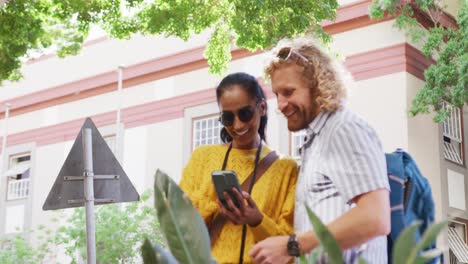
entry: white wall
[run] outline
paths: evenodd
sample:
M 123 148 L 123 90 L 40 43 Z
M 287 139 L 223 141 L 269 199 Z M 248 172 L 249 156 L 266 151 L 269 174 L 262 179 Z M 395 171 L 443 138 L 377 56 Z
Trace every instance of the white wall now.
M 408 149 L 408 131 L 407 124 L 406 91 L 406 73 L 397 73 L 379 77 L 356 82 L 351 89 L 348 90 L 348 106 L 366 119 L 369 123 L 377 132 L 382 142 L 385 152 L 391 152 L 398 148 Z
M 183 118 L 176 119 L 154 124 L 147 127 L 148 139 L 144 150 L 147 152 L 147 158 L 146 162 L 147 166 L 147 174 L 150 177 L 146 179 L 145 188 L 153 188 L 153 177 L 157 169 L 160 169 L 165 172 L 176 182 L 180 181 L 183 165 L 183 142 L 182 138 L 183 132 Z
M 368 26 L 347 31 L 333 35 L 333 41 L 330 47 L 331 50 L 339 53 L 344 56 L 348 56 L 354 54 L 387 47 L 403 43 L 406 41 L 405 33 L 393 27 L 394 23 L 394 20 L 384 22 L 375 24 Z
M 125 137 L 123 153 L 123 168 L 131 182 L 140 194 L 148 188 L 146 185 L 146 179 L 149 175 L 148 174 L 147 166 L 148 166 L 147 160 L 149 159 L 147 149 L 150 147 L 149 142 L 148 130 L 147 127 L 138 127 L 136 128 L 126 129 L 124 133 L 125 133 Z
M 102 73 L 117 70 L 119 65 L 129 66 L 161 57 L 180 52 L 187 49 L 204 46 L 209 36 L 209 32 L 205 32 L 200 35 L 192 37 L 188 43 L 176 38 L 170 38 L 143 36 L 135 35 L 131 41 L 110 39 L 91 45 L 84 47 L 82 51 L 76 56 L 70 56 L 63 59 L 56 57 L 45 59 L 39 62 L 25 65 L 21 70 L 25 77 L 20 82 L 12 83 L 6 82 L 3 86 L 8 89 L 0 89 L 0 98 L 4 100 L 70 82 L 82 79 Z
M 67 144 L 64 142 L 43 146 L 36 148 L 36 155 L 32 158 L 35 158 L 34 164 L 35 162 L 34 173 L 31 179 L 34 184 L 32 187 L 34 199 L 32 205 L 32 216 L 34 219 L 33 226 L 35 227 L 39 225 L 46 225 L 50 224 L 50 217 L 55 214 L 51 211 L 43 211 L 42 208 L 47 197 L 57 177 L 68 154 L 72 142 L 71 142 Z

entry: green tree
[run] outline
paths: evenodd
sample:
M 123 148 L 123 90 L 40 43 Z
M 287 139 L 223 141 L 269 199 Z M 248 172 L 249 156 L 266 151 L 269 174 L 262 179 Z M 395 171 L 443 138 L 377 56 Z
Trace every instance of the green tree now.
M 373 4 L 370 11 L 371 16 L 379 18 L 383 17 L 386 10 L 390 15 L 396 16 L 396 21 L 395 26 L 401 30 L 405 30 L 413 41 L 422 44 L 422 51 L 428 58 L 436 60 L 435 64 L 431 65 L 424 73 L 426 82 L 421 90 L 417 94 L 412 103 L 410 112 L 413 116 L 423 113 L 428 113 L 432 110 L 435 110 L 436 114 L 434 118 L 435 122 L 441 122 L 448 116 L 448 112 L 441 108 L 443 100 L 457 107 L 461 107 L 468 102 L 468 90 L 467 86 L 468 74 L 468 5 L 466 0 L 461 0 L 457 20 L 458 28 L 446 27 L 440 23 L 439 19 L 444 7 L 440 1 L 436 0 L 424 0 L 406 1 L 402 2 L 397 0 L 373 0 Z M 433 27 L 427 29 L 419 23 L 415 16 L 419 10 L 424 11 L 432 21 Z
M 114 204 L 95 206 L 96 259 L 100 263 L 141 263 L 140 248 L 148 234 L 151 234 L 150 241 L 155 245 L 165 247 L 160 229 L 155 209 L 147 203 L 153 192 L 147 191 L 141 195 L 141 201 L 122 204 Z M 77 253 L 81 254 L 81 258 L 86 259 L 86 229 L 84 208 L 74 208 L 69 215 L 64 211 L 56 212 L 60 215 L 54 218 L 53 222 L 60 227 L 54 231 L 43 226 L 17 235 L 0 238 L 0 264 L 12 264 L 23 263 L 27 264 L 48 263 L 56 257 L 58 248 L 65 248 L 65 254 L 72 259 L 71 263 L 77 263 Z M 26 235 L 33 238 L 34 244 L 25 239 Z
M 52 253 L 50 247 L 52 244 L 52 239 L 51 232 L 43 226 L 39 226 L 37 230 L 28 230 L 22 233 L 19 233 L 15 235 L 11 235 L 0 238 L 0 263 L 5 264 L 14 264 L 21 263 L 28 264 L 43 263 L 45 256 Z M 35 242 L 33 247 L 25 238 L 25 236 L 32 236 L 35 235 Z
M 156 1 L 128 0 L 10 0 L 0 7 L 0 80 L 17 80 L 22 77 L 19 70 L 31 51 L 47 48 L 53 48 L 59 57 L 77 54 L 88 35 L 92 25 L 98 26 L 106 31 L 109 37 L 114 38 L 125 39 L 136 33 L 175 36 L 187 41 L 191 35 L 200 33 L 205 30 L 211 30 L 212 34 L 205 51 L 211 72 L 222 73 L 231 57 L 230 48 L 234 41 L 237 46 L 251 50 L 262 49 L 272 46 L 281 38 L 294 36 L 308 31 L 316 33 L 325 43 L 330 37 L 321 29 L 320 22 L 325 19 L 333 19 L 338 5 L 336 0 L 162 0 Z
M 163 246 L 162 237 L 154 208 L 146 204 L 151 195 L 151 192 L 145 192 L 141 197 L 141 201 L 124 204 L 115 204 L 103 205 L 95 207 L 96 258 L 99 263 L 140 263 L 139 250 L 147 234 L 153 234 L 149 239 L 155 244 Z M 60 227 L 55 234 L 54 243 L 64 247 L 67 255 L 72 259 L 72 263 L 76 263 L 76 253 L 79 252 L 82 258 L 86 260 L 86 226 L 85 221 L 84 208 L 75 208 L 66 221 L 67 224 Z

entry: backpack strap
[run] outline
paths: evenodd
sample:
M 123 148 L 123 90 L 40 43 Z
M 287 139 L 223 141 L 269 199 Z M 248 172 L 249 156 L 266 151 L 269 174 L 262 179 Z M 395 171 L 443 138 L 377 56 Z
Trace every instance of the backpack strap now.
M 395 188 L 401 189 L 405 190 L 406 184 L 405 180 L 404 180 L 400 177 L 393 175 L 388 175 L 389 181 L 390 186 L 391 184 L 391 190 L 395 191 Z M 391 212 L 393 212 L 399 210 L 404 210 L 404 206 L 405 202 L 404 199 L 398 199 L 398 201 L 394 201 L 396 200 L 394 199 L 391 204 Z M 394 186 L 397 185 L 398 187 Z M 399 198 L 402 196 L 398 197 Z
M 208 229 L 210 236 L 211 246 L 213 246 L 216 240 L 219 236 L 223 227 L 227 222 L 228 218 L 221 214 L 217 214 L 208 227 Z M 278 158 L 278 156 L 275 151 L 272 151 L 260 161 L 257 172 L 258 174 L 255 180 L 254 184 L 260 179 L 267 170 Z M 241 185 L 242 190 L 247 191 L 252 181 L 253 177 L 253 171 Z

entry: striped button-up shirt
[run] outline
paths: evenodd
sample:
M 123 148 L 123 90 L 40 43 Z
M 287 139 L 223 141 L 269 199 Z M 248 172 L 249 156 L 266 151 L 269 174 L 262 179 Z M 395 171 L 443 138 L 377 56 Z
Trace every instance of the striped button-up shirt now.
M 295 231 L 300 233 L 312 230 L 305 206 L 306 205 L 326 224 L 330 223 L 351 209 L 354 205 L 352 199 L 361 194 L 382 188 L 389 189 L 389 185 L 386 170 L 385 156 L 380 142 L 374 130 L 361 118 L 343 106 L 335 112 L 322 112 L 309 124 L 304 144 L 301 149 L 302 164 L 296 188 Z M 345 263 L 356 263 L 360 255 L 370 263 L 387 263 L 387 255 L 386 236 L 380 236 L 359 247 L 343 251 Z M 323 254 L 319 263 L 328 263 L 326 258 Z

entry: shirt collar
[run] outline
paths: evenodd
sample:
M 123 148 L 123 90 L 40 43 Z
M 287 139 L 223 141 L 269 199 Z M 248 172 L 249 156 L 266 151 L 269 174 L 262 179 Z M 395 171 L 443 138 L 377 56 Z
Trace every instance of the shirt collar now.
M 321 130 L 324 126 L 331 114 L 331 112 L 323 111 L 321 111 L 317 116 L 308 126 L 306 130 L 306 136 L 302 145 L 301 149 L 310 145 L 312 140 L 315 135 L 319 134 Z
M 331 114 L 330 112 L 325 111 L 321 111 L 313 121 L 308 126 L 306 134 L 309 135 L 315 134 L 319 134 L 321 130 L 324 126 L 326 122 Z

